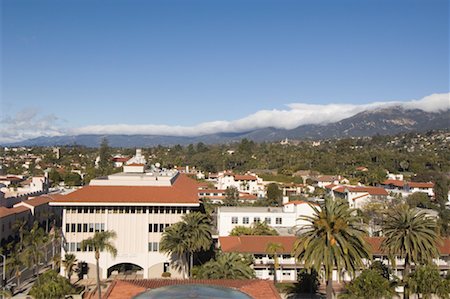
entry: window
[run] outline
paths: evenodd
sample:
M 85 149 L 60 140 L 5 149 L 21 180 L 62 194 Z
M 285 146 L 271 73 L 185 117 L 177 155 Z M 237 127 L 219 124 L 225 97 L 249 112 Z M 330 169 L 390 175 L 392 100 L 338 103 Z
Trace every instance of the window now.
M 65 231 L 68 232 L 70 232 L 70 224 L 68 223 L 66 223 L 66 227 Z
M 149 224 L 149 232 L 153 232 L 153 224 Z
M 175 214 L 177 209 L 174 207 L 171 208 L 171 213 L 174 214 Z
M 82 232 L 82 225 L 83 224 L 79 223 L 77 225 L 77 232 Z
M 159 232 L 163 232 L 165 227 L 164 224 L 159 224 Z
M 69 251 L 71 252 L 75 252 L 76 250 L 76 243 L 74 242 L 70 242 L 69 245 Z
M 82 243 L 78 242 L 76 244 L 76 250 L 77 252 L 81 251 L 81 244 Z
M 76 225 L 77 224 L 73 223 L 71 225 L 71 232 L 76 232 Z
M 78 212 L 79 214 L 83 213 L 83 209 L 82 208 L 78 208 L 77 210 L 77 214 Z
M 276 220 L 276 224 L 282 224 L 282 218 L 281 217 L 277 217 Z
M 153 224 L 153 232 L 158 232 L 158 224 Z
M 249 224 L 249 217 L 243 217 L 243 224 Z
M 271 218 L 270 217 L 266 217 L 265 219 L 265 223 L 270 224 L 271 224 Z
M 134 207 L 130 207 L 130 213 L 134 214 L 135 212 L 136 214 L 136 208 Z
M 157 252 L 159 249 L 159 243 L 157 242 L 149 242 L 148 245 L 148 251 L 151 252 Z
M 84 223 L 83 226 L 83 232 L 87 232 L 88 230 L 88 224 Z
M 238 224 L 238 217 L 232 217 L 231 222 L 233 224 Z
M 93 223 L 89 223 L 89 232 L 94 232 L 94 224 Z
M 260 221 L 260 217 L 254 217 L 254 221 L 255 223 L 259 223 Z
M 102 223 L 101 224 L 100 230 L 103 232 L 105 231 L 105 225 L 106 224 Z
M 162 214 L 164 214 L 164 209 L 165 211 L 164 207 L 160 207 L 159 209 L 159 213 Z

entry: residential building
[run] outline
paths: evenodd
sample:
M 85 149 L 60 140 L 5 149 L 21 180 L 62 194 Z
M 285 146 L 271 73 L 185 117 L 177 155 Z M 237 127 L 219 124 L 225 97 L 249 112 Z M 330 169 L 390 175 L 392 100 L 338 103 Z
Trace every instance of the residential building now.
M 325 186 L 328 192 L 333 198 L 339 198 L 347 200 L 350 207 L 360 209 L 366 204 L 372 201 L 386 201 L 389 194 L 385 189 L 378 187 L 358 186 L 340 185 L 336 185 L 333 184 Z
M 388 179 L 381 183 L 381 187 L 385 189 L 390 192 L 399 193 L 405 197 L 413 193 L 418 192 L 426 193 L 430 197 L 434 197 L 434 182 L 414 182 L 406 181 L 395 179 Z
M 199 192 L 199 197 L 201 198 L 205 198 L 209 199 L 212 203 L 219 204 L 223 204 L 226 197 L 226 194 L 227 190 L 225 189 L 200 189 Z M 249 193 L 243 192 L 239 192 L 239 197 L 238 201 L 244 203 L 253 203 L 257 201 L 258 197 L 255 195 Z
M 18 230 L 14 226 L 14 224 L 19 221 L 26 220 L 24 221 L 29 222 L 31 218 L 31 211 L 27 207 L 21 206 L 10 208 L 0 206 L 0 245 L 3 246 L 15 239 L 19 234 Z
M 231 187 L 235 187 L 240 192 L 244 192 L 256 195 L 259 197 L 265 197 L 265 187 L 262 179 L 255 174 L 250 173 L 241 175 L 242 174 L 235 174 L 231 172 L 220 172 L 217 177 L 217 181 L 216 188 L 219 189 L 226 189 Z
M 304 220 L 298 219 L 302 216 L 314 216 L 314 211 L 310 203 L 303 201 L 296 201 L 288 202 L 285 197 L 283 207 L 217 207 L 217 228 L 219 236 L 228 236 L 235 226 L 241 226 L 249 227 L 256 222 L 265 222 L 271 227 L 283 234 L 295 234 L 295 232 L 303 227 L 306 223 Z
M 144 165 L 131 164 L 124 168 L 125 172 L 114 174 L 104 178 L 92 180 L 89 186 L 84 187 L 50 203 L 50 205 L 62 207 L 63 211 L 62 229 L 66 243 L 62 247 L 63 253 L 74 253 L 78 260 L 86 262 L 89 268 L 88 277 L 95 277 L 95 259 L 91 247 L 85 252 L 81 251 L 81 241 L 93 236 L 95 232 L 106 231 L 114 231 L 117 235 L 116 239 L 111 240 L 117 249 L 117 257 L 102 251 L 100 258 L 100 278 L 106 278 L 113 274 L 119 273 L 125 269 L 130 269 L 141 278 L 160 278 L 163 272 L 171 272 L 172 277 L 180 277 L 181 273 L 173 267 L 169 256 L 159 251 L 159 247 L 162 234 L 167 227 L 181 220 L 183 215 L 199 208 L 197 183 L 186 176 L 174 170 L 159 170 L 153 167 L 151 171 L 144 169 Z

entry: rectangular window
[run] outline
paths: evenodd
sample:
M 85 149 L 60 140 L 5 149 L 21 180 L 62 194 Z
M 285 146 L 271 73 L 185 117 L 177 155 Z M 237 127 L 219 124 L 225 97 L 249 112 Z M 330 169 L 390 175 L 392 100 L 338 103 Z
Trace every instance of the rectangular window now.
M 68 223 L 66 223 L 66 230 L 65 228 L 66 232 L 70 232 L 70 224 Z
M 148 251 L 151 252 L 153 247 L 152 245 L 154 244 L 151 242 L 149 242 L 148 245 Z
M 178 207 L 176 209 L 176 213 L 179 214 L 183 213 L 182 212 L 182 208 Z
M 125 207 L 125 209 L 124 209 L 126 214 L 130 213 L 130 208 L 129 207 Z
M 83 213 L 87 214 L 88 212 L 88 208 L 84 208 L 83 211 Z
M 174 207 L 171 208 L 171 213 L 174 214 L 176 213 L 176 208 Z
M 100 223 L 95 223 L 95 232 L 99 232 L 100 230 Z
M 243 217 L 243 224 L 249 224 L 249 217 Z
M 282 218 L 281 217 L 277 217 L 276 220 L 276 224 L 282 224 Z
M 160 207 L 159 209 L 159 213 L 162 214 L 164 214 L 164 209 L 165 211 L 164 207 Z
M 83 226 L 83 232 L 87 232 L 88 230 L 88 224 L 84 223 Z
M 149 224 L 148 226 L 149 228 L 148 227 L 149 232 L 153 232 L 153 224 Z
M 153 224 L 153 232 L 158 232 L 158 224 Z
M 103 232 L 105 231 L 105 225 L 106 224 L 102 223 L 101 224 L 100 230 Z
M 69 208 L 66 209 L 66 214 L 70 214 L 71 213 L 71 209 Z
M 76 251 L 79 252 L 81 251 L 81 244 L 82 243 L 78 242 L 76 244 Z
M 73 223 L 71 225 L 71 232 L 76 232 L 76 225 L 77 224 Z
M 69 251 L 74 252 L 76 251 L 76 243 L 74 242 L 70 242 L 70 246 Z
M 238 224 L 238 217 L 232 217 L 231 222 L 233 224 Z
M 163 232 L 165 227 L 164 224 L 159 224 L 159 232 Z
M 94 232 L 94 224 L 93 223 L 89 223 L 89 232 Z
M 134 207 L 130 207 L 130 213 L 134 214 L 135 212 L 136 214 L 136 208 Z
M 265 223 L 270 224 L 271 224 L 271 218 L 270 217 L 266 217 L 265 219 Z
M 159 249 L 159 243 L 157 242 L 153 242 L 152 249 L 153 252 L 157 252 Z
M 254 217 L 254 221 L 255 223 L 259 223 L 260 221 L 260 217 Z
M 83 224 L 79 223 L 77 225 L 77 232 L 82 232 L 82 225 Z

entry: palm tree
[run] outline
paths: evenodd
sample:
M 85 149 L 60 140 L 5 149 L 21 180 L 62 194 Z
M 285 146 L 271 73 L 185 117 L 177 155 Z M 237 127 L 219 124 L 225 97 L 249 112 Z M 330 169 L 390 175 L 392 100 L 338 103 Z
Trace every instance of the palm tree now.
M 43 229 L 39 227 L 38 222 L 34 222 L 33 226 L 30 231 L 30 232 L 26 234 L 24 238 L 26 247 L 24 251 L 26 257 L 26 263 L 28 267 L 33 267 L 34 276 L 38 274 L 41 260 L 44 254 L 42 247 L 46 242 L 46 236 Z
M 341 201 L 336 201 L 330 198 L 326 198 L 324 202 L 318 207 L 312 204 L 311 207 L 314 211 L 314 215 L 301 217 L 300 219 L 309 222 L 306 226 L 298 231 L 298 239 L 295 244 L 294 249 L 294 255 L 299 261 L 303 261 L 306 268 L 312 268 L 318 272 L 322 269 L 324 270 L 326 285 L 326 297 L 329 299 L 333 297 L 332 275 L 335 267 L 340 274 L 344 269 L 354 275 L 355 271 L 364 266 L 363 259 L 369 259 L 370 255 L 368 245 L 364 239 L 367 234 L 361 225 L 362 221 L 356 213 L 354 209 L 350 209 L 346 203 Z
M 14 222 L 13 227 L 14 230 L 19 232 L 19 241 L 20 247 L 19 249 L 20 253 L 23 249 L 24 241 L 24 236 L 28 222 L 24 219 L 18 219 Z
M 21 277 L 23 267 L 24 268 L 25 264 L 23 260 L 24 257 L 22 253 L 16 252 L 15 253 L 11 255 L 8 259 L 8 261 L 6 267 L 11 275 L 12 273 L 16 279 L 17 287 L 17 289 L 20 289 L 21 283 L 20 279 Z
M 190 263 L 189 272 L 191 277 L 191 271 L 193 267 L 193 257 L 195 252 L 205 251 L 211 248 L 212 242 L 212 238 L 211 223 L 208 217 L 204 214 L 197 212 L 186 214 L 182 217 L 187 240 L 186 243 L 188 246 L 188 250 L 190 257 Z
M 67 254 L 66 252 L 65 257 L 65 258 L 62 262 L 62 264 L 64 267 L 66 275 L 70 282 L 70 280 L 74 269 L 77 264 L 77 260 L 75 255 L 73 254 Z
M 110 253 L 113 257 L 117 257 L 117 250 L 110 240 L 116 238 L 116 233 L 113 231 L 106 231 L 102 232 L 95 232 L 94 236 L 84 240 L 81 243 L 81 250 L 85 251 L 92 248 L 95 252 L 96 266 L 96 274 L 97 286 L 98 298 L 101 299 L 100 276 L 100 269 L 99 264 L 100 252 L 105 250 Z
M 179 222 L 166 228 L 162 236 L 160 244 L 160 251 L 169 253 L 172 255 L 172 259 L 177 263 L 182 270 L 184 279 L 186 277 L 187 269 L 187 260 L 188 246 L 186 243 L 184 227 L 182 223 Z
M 167 228 L 162 236 L 160 244 L 160 250 L 171 254 L 175 260 L 180 259 L 180 267 L 183 269 L 184 277 L 186 272 L 192 273 L 190 271 L 186 271 L 186 263 L 189 257 L 189 269 L 192 270 L 194 253 L 204 250 L 210 249 L 212 242 L 211 224 L 209 218 L 204 214 L 197 212 L 193 212 L 183 216 L 181 221 Z
M 399 256 L 405 259 L 403 280 L 404 284 L 410 273 L 411 263 L 417 264 L 430 262 L 435 257 L 440 256 L 437 247 L 439 241 L 437 221 L 429 216 L 424 212 L 416 209 L 411 209 L 405 205 L 400 205 L 388 213 L 388 221 L 384 224 L 383 229 L 385 239 L 383 240 L 382 247 L 392 257 Z M 408 284 L 405 284 L 405 298 L 409 298 Z
M 251 256 L 242 255 L 238 253 L 230 252 L 232 253 L 223 253 L 216 257 L 216 259 L 208 262 L 202 265 L 195 268 L 195 279 L 249 279 L 255 278 L 255 274 L 254 270 L 251 266 L 253 262 Z
M 53 255 L 52 260 L 52 270 L 54 270 L 58 271 L 60 269 L 61 263 L 61 255 L 59 254 L 55 254 L 57 255 Z
M 279 260 L 278 255 L 283 249 L 284 251 L 284 246 L 282 245 L 283 244 L 270 242 L 271 243 L 268 243 L 266 247 L 266 251 L 268 254 L 273 256 L 274 264 L 274 284 L 277 281 L 276 272 L 280 265 L 279 264 Z

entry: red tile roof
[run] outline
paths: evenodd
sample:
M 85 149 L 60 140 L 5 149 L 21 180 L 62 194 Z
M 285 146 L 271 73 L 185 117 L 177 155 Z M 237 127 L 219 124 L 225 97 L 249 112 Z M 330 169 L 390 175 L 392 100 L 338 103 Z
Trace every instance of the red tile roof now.
M 300 200 L 293 200 L 295 201 L 290 201 L 286 203 L 282 204 L 284 205 L 293 204 L 297 205 L 304 204 L 309 204 L 319 206 L 319 204 L 311 202 L 304 201 Z
M 38 206 L 45 204 L 46 204 L 51 201 L 64 198 L 64 196 L 60 194 L 49 194 L 47 195 L 43 195 L 36 197 L 23 201 L 25 203 L 35 207 Z
M 131 158 L 127 157 L 115 157 L 111 159 L 113 160 L 111 161 L 116 162 L 126 162 Z
M 144 166 L 144 164 L 137 163 L 134 163 L 125 165 L 126 166 Z
M 8 208 L 4 207 L 0 207 L 0 218 L 6 217 L 11 215 L 18 214 L 26 212 L 31 212 L 29 208 L 22 206 L 17 206 L 19 207 Z
M 264 280 L 233 280 L 229 279 L 215 280 L 210 279 L 200 280 L 192 279 L 188 280 L 168 279 L 149 279 L 143 280 L 126 280 L 128 281 L 117 280 L 112 283 L 105 294 L 103 298 L 112 299 L 126 299 L 131 298 L 147 290 L 173 285 L 190 284 L 196 284 L 211 285 L 232 288 L 247 294 L 255 299 L 280 299 L 281 297 L 274 286 L 272 281 Z
M 377 255 L 383 254 L 383 252 L 381 248 L 381 245 L 384 239 L 383 237 L 370 237 L 366 238 L 366 240 L 370 245 L 372 249 L 372 254 L 379 254 Z M 450 255 L 450 238 L 448 238 L 443 240 L 441 244 L 438 246 L 439 252 L 443 255 Z
M 403 188 L 405 183 L 403 180 L 399 180 L 390 179 L 386 180 L 381 184 L 386 185 L 392 185 L 398 187 Z
M 383 195 L 387 196 L 389 194 L 388 193 L 385 189 L 378 187 L 357 186 L 341 186 L 334 189 L 332 189 L 336 192 L 343 193 L 345 193 L 347 189 L 350 192 L 360 193 L 364 193 L 365 192 L 370 194 L 371 195 Z
M 432 188 L 434 187 L 434 183 L 430 182 L 408 182 L 409 187 L 412 188 Z
M 298 239 L 294 236 L 246 236 L 233 236 L 219 237 L 220 246 L 223 252 L 255 253 L 266 253 L 267 244 L 272 243 L 279 243 L 283 245 L 284 249 L 282 253 L 289 254 L 293 251 L 295 240 Z
M 185 175 L 180 174 L 172 186 L 90 186 L 84 187 L 66 195 L 52 202 L 60 203 L 156 203 L 179 204 L 198 204 L 199 202 L 197 183 Z

